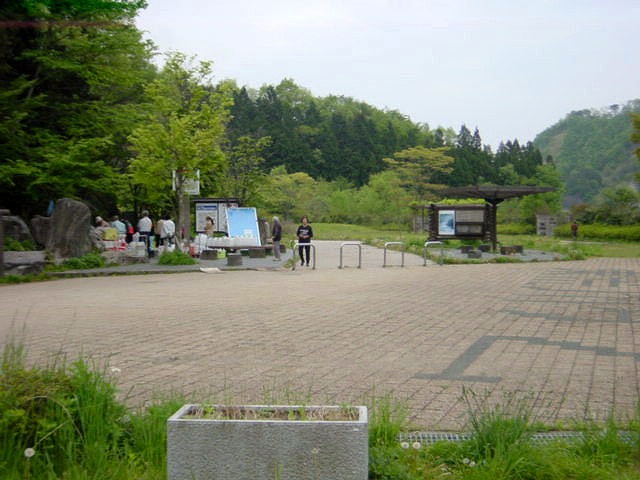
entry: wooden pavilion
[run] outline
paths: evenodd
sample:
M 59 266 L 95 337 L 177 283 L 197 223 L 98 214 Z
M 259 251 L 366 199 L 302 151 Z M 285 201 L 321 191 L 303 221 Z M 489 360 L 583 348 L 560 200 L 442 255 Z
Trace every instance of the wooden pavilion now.
M 520 185 L 512 186 L 493 186 L 477 186 L 455 187 L 446 188 L 438 191 L 443 197 L 456 198 L 474 198 L 483 199 L 486 203 L 487 210 L 482 235 L 487 236 L 492 246 L 494 252 L 497 248 L 497 206 L 506 199 L 523 197 L 529 195 L 552 192 L 556 190 L 554 187 L 530 186 L 524 186 Z M 449 236 L 449 238 L 468 238 L 471 236 L 463 233 L 458 237 L 455 231 L 453 236 Z M 438 235 L 433 234 L 430 227 L 430 238 L 437 239 Z

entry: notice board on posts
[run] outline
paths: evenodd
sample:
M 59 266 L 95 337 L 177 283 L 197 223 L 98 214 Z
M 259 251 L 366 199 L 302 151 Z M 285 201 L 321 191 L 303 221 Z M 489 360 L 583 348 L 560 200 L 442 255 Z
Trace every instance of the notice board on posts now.
M 487 205 L 470 204 L 464 205 L 453 205 L 431 204 L 429 208 L 429 240 L 460 239 L 484 239 L 488 236 L 489 230 L 489 217 Z
M 214 230 L 228 233 L 227 208 L 239 207 L 238 199 L 234 198 L 203 198 L 194 200 L 195 208 L 195 216 L 196 232 L 201 233 L 205 233 L 206 217 L 210 216 L 214 222 Z
M 253 207 L 239 207 L 235 208 L 227 208 L 228 233 L 230 237 L 238 239 L 243 246 L 261 246 L 260 234 L 259 229 L 256 209 Z

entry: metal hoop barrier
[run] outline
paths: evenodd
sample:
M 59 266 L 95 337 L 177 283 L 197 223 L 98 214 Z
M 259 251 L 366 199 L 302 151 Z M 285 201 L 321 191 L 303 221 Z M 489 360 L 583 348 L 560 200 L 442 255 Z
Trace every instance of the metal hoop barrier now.
M 315 270 L 316 268 L 316 248 L 314 244 L 310 243 L 303 243 L 295 242 L 293 246 L 293 250 L 292 259 L 293 261 L 292 270 L 295 270 L 297 261 L 296 259 L 297 247 L 303 246 L 307 246 L 311 247 L 312 253 L 313 251 L 312 260 L 312 269 Z
M 384 251 L 383 268 L 386 267 L 387 250 L 388 246 L 394 245 L 398 245 L 401 246 L 401 267 L 404 267 L 404 260 L 405 246 L 404 242 L 386 242 L 384 245 Z
M 427 266 L 427 251 L 430 245 L 440 245 L 441 247 L 440 252 L 440 256 L 438 260 L 438 265 L 443 265 L 443 250 L 442 245 L 444 244 L 440 241 L 428 241 L 424 243 L 423 254 L 423 259 L 424 261 L 423 266 Z
M 342 242 L 340 248 L 340 263 L 338 268 L 342 269 L 343 267 L 343 247 L 348 246 L 357 246 L 358 248 L 358 263 L 357 268 L 361 268 L 362 260 L 362 246 L 361 242 Z

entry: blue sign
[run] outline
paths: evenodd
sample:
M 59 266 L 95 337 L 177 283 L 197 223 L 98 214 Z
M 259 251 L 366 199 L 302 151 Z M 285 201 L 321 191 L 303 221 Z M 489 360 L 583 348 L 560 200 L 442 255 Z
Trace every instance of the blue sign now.
M 240 239 L 243 245 L 252 246 L 252 245 L 259 246 L 261 245 L 256 209 L 253 207 L 238 207 L 227 209 L 228 232 L 230 237 Z

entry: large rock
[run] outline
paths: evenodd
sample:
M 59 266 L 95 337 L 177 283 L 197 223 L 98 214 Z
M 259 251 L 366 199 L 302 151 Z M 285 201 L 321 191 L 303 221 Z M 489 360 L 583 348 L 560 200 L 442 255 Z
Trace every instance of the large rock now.
M 33 242 L 33 238 L 29 229 L 25 222 L 18 216 L 3 216 L 2 220 L 4 227 L 4 233 L 5 237 L 10 237 L 20 242 L 25 241 L 29 241 Z
M 51 217 L 46 217 L 38 215 L 31 219 L 31 232 L 36 243 L 40 245 L 45 246 L 47 242 L 51 224 Z
M 89 207 L 83 203 L 75 200 L 64 198 L 56 202 L 55 208 L 51 217 L 51 223 L 46 244 L 46 248 L 58 257 L 68 258 L 71 257 L 79 257 L 91 251 L 94 244 L 92 238 L 91 213 Z
M 4 262 L 5 274 L 9 275 L 10 274 L 20 275 L 29 274 L 37 274 L 42 272 L 46 264 L 45 251 L 6 251 L 4 254 Z

